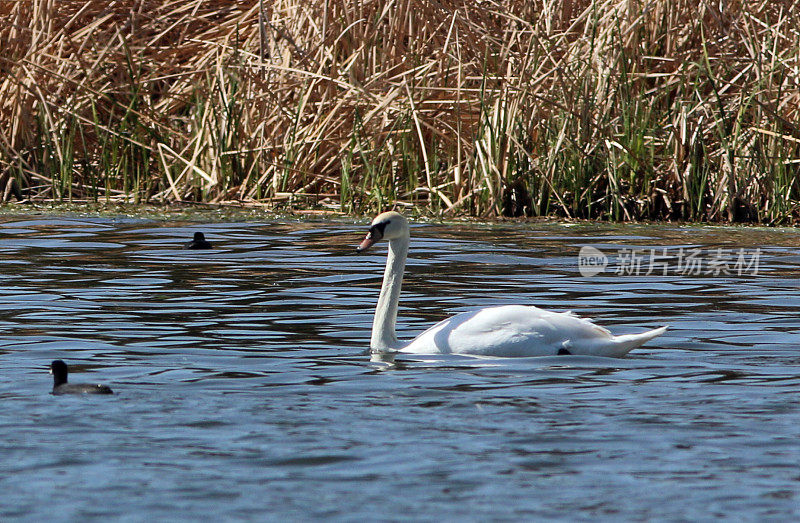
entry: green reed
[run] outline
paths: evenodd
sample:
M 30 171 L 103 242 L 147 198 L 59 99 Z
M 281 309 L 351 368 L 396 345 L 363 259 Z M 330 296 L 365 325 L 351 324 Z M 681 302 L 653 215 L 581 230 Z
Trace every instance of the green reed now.
M 686 15 L 713 8 L 663 1 L 647 4 L 582 2 L 569 19 L 533 17 L 530 3 L 510 3 L 508 17 L 480 5 L 468 6 L 470 17 L 462 18 L 456 8 L 444 24 L 430 5 L 410 0 L 392 12 L 343 0 L 296 10 L 291 0 L 274 11 L 272 25 L 262 27 L 246 4 L 222 11 L 209 4 L 194 10 L 172 0 L 164 0 L 165 17 L 174 17 L 175 34 L 143 26 L 141 39 L 107 34 L 100 4 L 76 13 L 68 6 L 41 15 L 52 21 L 61 16 L 87 16 L 87 30 L 58 38 L 59 23 L 52 23 L 53 35 L 31 54 L 25 31 L 0 54 L 1 66 L 11 80 L 3 84 L 8 118 L 0 120 L 0 174 L 13 173 L 26 195 L 34 199 L 85 199 L 133 202 L 235 202 L 366 214 L 394 206 L 438 215 L 537 216 L 617 220 L 649 219 L 783 223 L 798 219 L 800 134 L 797 130 L 797 64 L 800 60 L 800 37 L 790 29 L 799 18 L 797 5 L 762 12 L 740 5 L 726 18 Z M 0 16 L 28 8 L 17 4 L 0 8 Z M 147 42 L 168 37 L 179 43 L 150 46 Z M 211 15 L 220 17 L 214 26 L 203 22 Z M 33 114 L 30 126 L 21 125 L 25 114 Z M 27 80 L 31 70 L 37 75 L 35 87 Z M 10 139 L 12 128 L 25 130 Z

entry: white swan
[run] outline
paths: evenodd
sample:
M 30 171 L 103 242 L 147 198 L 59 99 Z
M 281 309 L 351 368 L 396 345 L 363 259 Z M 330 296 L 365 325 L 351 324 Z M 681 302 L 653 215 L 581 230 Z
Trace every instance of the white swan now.
M 357 249 L 360 253 L 382 239 L 389 240 L 387 264 L 374 318 L 370 347 L 374 353 L 392 352 L 396 351 L 418 354 L 454 354 L 513 357 L 571 354 L 622 357 L 632 349 L 665 332 L 666 326 L 642 333 L 614 336 L 608 330 L 569 312 L 561 313 L 549 312 L 533 306 L 513 305 L 489 307 L 461 313 L 444 320 L 425 331 L 408 343 L 398 342 L 395 329 L 398 302 L 409 244 L 409 228 L 406 219 L 396 211 L 381 213 L 373 220 L 367 235 Z

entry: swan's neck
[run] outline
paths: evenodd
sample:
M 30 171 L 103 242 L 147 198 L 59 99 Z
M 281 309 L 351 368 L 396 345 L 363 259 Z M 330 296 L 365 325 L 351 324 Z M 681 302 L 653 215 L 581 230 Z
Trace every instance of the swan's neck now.
M 401 290 L 402 281 L 409 243 L 408 236 L 394 239 L 389 242 L 387 262 L 382 285 L 375 313 L 370 346 L 372 350 L 380 351 L 390 349 L 397 348 L 398 342 L 395 329 L 399 298 Z

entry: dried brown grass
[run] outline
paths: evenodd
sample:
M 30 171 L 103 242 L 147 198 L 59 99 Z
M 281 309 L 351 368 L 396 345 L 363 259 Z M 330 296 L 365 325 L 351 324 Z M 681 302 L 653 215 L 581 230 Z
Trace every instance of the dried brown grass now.
M 230 1 L 119 0 L 114 2 L 33 0 L 0 4 L 0 169 L 12 175 L 32 198 L 96 197 L 138 201 L 286 201 L 303 206 L 325 205 L 347 211 L 365 211 L 398 204 L 418 205 L 436 211 L 481 215 L 550 214 L 585 217 L 784 221 L 798 218 L 800 134 L 797 123 L 800 104 L 800 6 L 790 0 L 726 3 L 681 0 L 531 1 L 324 0 Z

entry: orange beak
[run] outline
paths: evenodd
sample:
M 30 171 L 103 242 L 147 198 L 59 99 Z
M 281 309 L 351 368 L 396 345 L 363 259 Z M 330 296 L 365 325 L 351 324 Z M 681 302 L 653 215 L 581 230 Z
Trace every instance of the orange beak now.
M 359 253 L 364 251 L 368 249 L 377 242 L 380 238 L 375 237 L 371 231 L 370 231 L 365 238 L 356 249 Z

